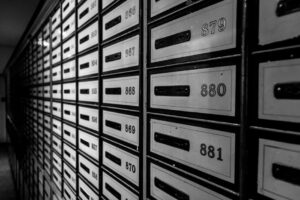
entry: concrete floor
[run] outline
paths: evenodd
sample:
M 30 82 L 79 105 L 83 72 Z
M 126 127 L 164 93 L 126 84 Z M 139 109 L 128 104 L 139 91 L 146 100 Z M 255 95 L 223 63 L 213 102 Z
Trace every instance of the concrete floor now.
M 16 194 L 14 185 L 11 172 L 8 158 L 7 147 L 6 145 L 0 144 L 0 199 L 3 200 L 16 200 Z

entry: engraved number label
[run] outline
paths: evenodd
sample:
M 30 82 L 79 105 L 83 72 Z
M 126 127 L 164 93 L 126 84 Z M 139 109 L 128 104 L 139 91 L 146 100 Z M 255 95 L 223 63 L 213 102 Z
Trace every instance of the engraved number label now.
M 129 162 L 126 162 L 126 170 L 131 171 L 129 172 L 135 173 L 136 171 L 136 166 L 133 164 Z
M 206 97 L 208 95 L 211 97 L 215 97 L 217 94 L 220 98 L 221 97 L 225 96 L 226 92 L 226 85 L 223 83 L 218 83 L 220 84 L 215 85 L 217 84 L 212 84 L 206 85 L 208 84 L 202 84 L 201 87 L 201 95 L 202 97 Z
M 92 144 L 92 148 L 93 150 L 97 150 L 97 145 L 96 144 Z
M 91 10 L 95 8 L 97 6 L 97 2 L 95 1 L 91 3 Z
M 97 94 L 97 88 L 92 88 L 92 94 Z
M 98 30 L 94 30 L 91 34 L 91 36 L 92 38 L 97 36 L 97 34 Z
M 217 32 L 223 32 L 226 28 L 226 18 L 222 17 L 217 20 L 210 21 L 209 23 L 204 23 L 201 28 L 201 36 L 204 37 L 205 37 L 211 34 L 212 35 L 213 35 Z
M 205 144 L 206 143 L 202 143 L 201 145 L 200 143 L 200 154 L 203 156 L 207 156 L 212 159 L 216 158 L 219 161 L 223 161 L 222 154 L 222 148 L 217 148 L 217 150 L 214 146 Z
M 128 95 L 135 95 L 135 87 L 133 86 L 131 87 L 126 87 L 125 90 L 125 94 Z
M 125 127 L 125 132 L 128 133 L 135 134 L 136 130 L 135 126 L 133 125 L 126 124 Z
M 97 66 L 98 64 L 98 60 L 96 59 L 94 60 L 92 60 L 91 63 L 92 66 Z
M 136 6 L 134 6 L 132 7 L 127 10 L 126 9 L 125 15 L 125 19 L 127 19 L 135 15 L 136 13 Z
M 97 117 L 92 116 L 92 122 L 93 122 L 97 123 Z
M 125 50 L 125 56 L 128 57 L 136 55 L 135 54 L 135 47 L 133 47 L 135 46 L 131 47 Z
M 92 172 L 92 177 L 96 179 L 97 181 L 98 179 L 98 175 L 94 172 Z

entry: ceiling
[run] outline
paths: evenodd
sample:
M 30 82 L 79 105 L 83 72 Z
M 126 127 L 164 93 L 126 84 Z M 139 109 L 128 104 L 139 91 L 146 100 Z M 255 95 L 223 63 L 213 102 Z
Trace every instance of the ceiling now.
M 2 73 L 14 49 L 18 43 L 37 7 L 40 0 L 0 0 L 0 74 Z

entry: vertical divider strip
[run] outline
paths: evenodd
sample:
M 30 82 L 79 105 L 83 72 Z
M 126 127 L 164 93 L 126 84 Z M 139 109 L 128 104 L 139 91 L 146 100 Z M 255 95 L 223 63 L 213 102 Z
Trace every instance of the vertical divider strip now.
M 52 31 L 51 14 L 48 18 L 49 28 L 49 61 L 49 65 L 50 83 L 49 91 L 50 97 L 50 116 L 50 141 L 51 157 L 52 161 L 53 159 L 52 141 L 53 134 L 52 133 L 52 122 L 51 124 L 52 118 L 52 110 L 53 96 L 52 89 L 53 85 L 52 80 L 52 41 L 51 37 Z M 50 181 L 53 174 L 53 168 L 51 164 L 50 169 Z M 51 182 L 52 184 L 52 181 Z
M 148 26 L 147 19 L 148 8 L 147 7 L 148 3 L 142 1 L 142 8 L 143 12 L 142 25 L 142 34 L 141 36 L 143 44 L 142 46 L 143 54 L 143 62 L 142 66 L 143 74 L 142 80 L 143 78 L 143 130 L 143 151 L 142 155 L 143 163 L 142 169 L 143 167 L 143 188 L 142 199 L 146 199 L 147 197 L 147 171 L 150 169 L 147 169 L 147 52 L 147 36 L 148 38 L 147 31 L 147 24 Z
M 64 168 L 63 161 L 63 148 L 64 142 L 63 137 L 63 133 L 62 129 L 63 125 L 62 114 L 62 99 L 63 95 L 62 86 L 63 83 L 62 78 L 62 73 L 63 55 L 63 50 L 62 45 L 63 47 L 62 29 L 63 20 L 62 15 L 62 1 L 59 2 L 60 16 L 60 23 L 59 27 L 60 31 L 60 41 L 59 48 L 61 49 L 60 54 L 61 59 L 60 64 L 60 68 L 61 78 L 60 76 L 61 92 L 62 92 L 60 104 L 61 110 L 61 117 L 60 121 L 61 127 L 60 126 L 61 134 L 61 139 L 60 137 L 61 143 L 61 163 L 61 175 L 62 179 L 61 184 L 61 191 L 60 195 L 63 199 L 63 186 L 65 181 L 63 177 Z
M 98 102 L 98 114 L 99 128 L 98 126 L 99 133 L 98 131 L 99 137 L 98 144 L 99 150 L 98 177 L 100 177 L 99 180 L 99 198 L 101 198 L 102 192 L 102 172 L 101 168 L 102 164 L 102 136 L 101 138 L 103 131 L 102 120 L 103 118 L 102 113 L 102 79 L 101 75 L 102 71 L 101 66 L 102 68 L 102 50 L 101 46 L 102 30 L 102 15 L 99 13 L 101 13 L 102 5 L 102 1 L 98 1 L 98 14 L 97 12 L 98 18 Z
M 76 84 L 75 82 L 76 88 L 76 100 L 75 98 L 76 103 L 75 107 L 76 111 L 76 118 L 75 116 L 76 122 L 75 120 L 76 126 L 76 139 L 75 143 L 76 155 L 76 167 L 75 172 L 77 176 L 76 177 L 76 194 L 75 194 L 78 198 L 79 194 L 79 178 L 78 173 L 79 175 L 78 157 L 78 115 L 79 117 L 78 110 L 78 71 L 78 41 L 77 43 L 78 37 L 78 31 L 77 33 L 78 27 L 77 29 L 78 23 L 77 13 L 78 9 L 78 1 L 75 1 L 75 11 L 74 9 L 75 17 L 75 39 L 75 58 L 74 56 L 75 62 L 75 78 Z
M 239 144 L 238 148 L 240 152 L 239 157 L 239 185 L 240 199 L 242 200 L 248 198 L 248 194 L 247 181 L 248 177 L 247 173 L 248 171 L 247 167 L 248 157 L 248 150 L 247 152 L 248 146 L 247 132 L 248 124 L 248 72 L 249 56 L 248 33 L 248 23 L 247 19 L 248 11 L 248 0 L 244 0 L 240 3 L 242 3 L 242 28 L 241 49 L 242 53 L 241 64 L 241 77 L 240 81 L 241 87 L 240 89 L 241 93 L 240 102 L 241 100 L 240 121 L 241 124 L 240 129 L 240 133 Z

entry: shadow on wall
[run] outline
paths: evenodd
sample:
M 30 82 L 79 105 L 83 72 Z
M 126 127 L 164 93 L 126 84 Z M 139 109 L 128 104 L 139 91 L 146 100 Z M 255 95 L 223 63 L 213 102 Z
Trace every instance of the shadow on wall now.
M 1 200 L 16 200 L 16 193 L 13 182 L 12 175 L 10 169 L 9 162 L 8 158 L 7 145 L 2 144 L 0 143 L 0 186 L 0 196 Z

